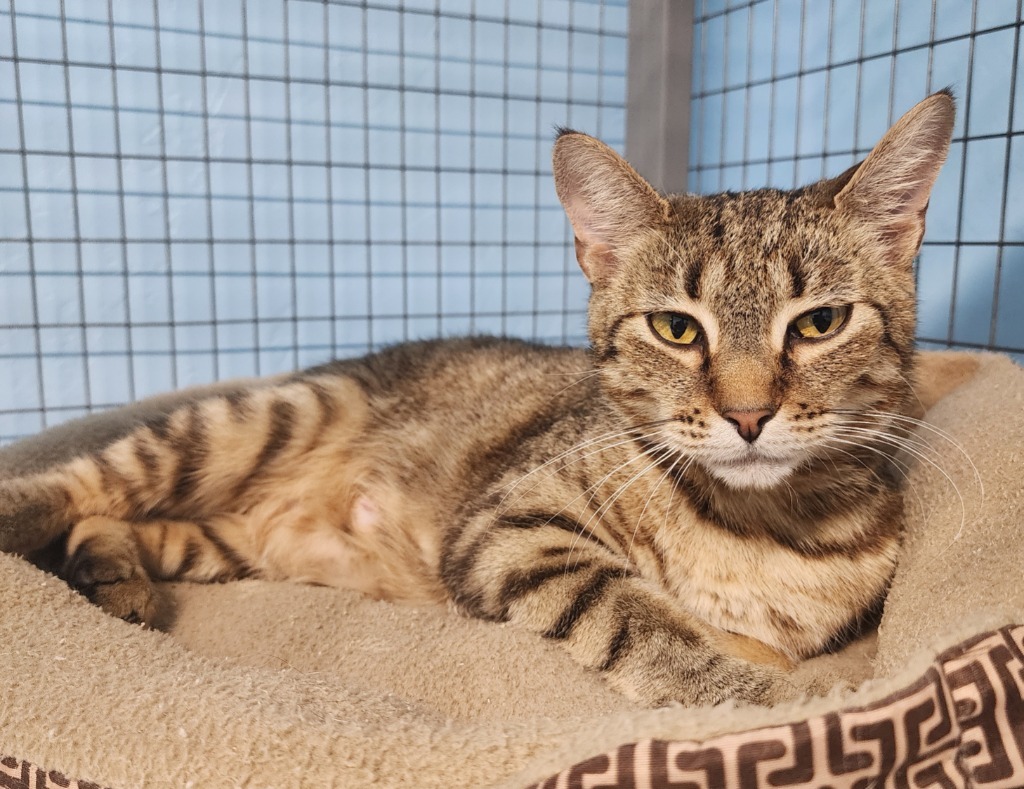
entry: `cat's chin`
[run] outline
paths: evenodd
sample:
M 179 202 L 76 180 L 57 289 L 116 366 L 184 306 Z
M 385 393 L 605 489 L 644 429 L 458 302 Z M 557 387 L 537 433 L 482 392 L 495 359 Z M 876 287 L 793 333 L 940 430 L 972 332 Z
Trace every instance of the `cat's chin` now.
M 703 465 L 708 472 L 732 489 L 770 489 L 782 483 L 794 470 L 797 464 L 783 461 L 759 459 L 753 458 L 749 460 L 719 463 L 705 461 Z

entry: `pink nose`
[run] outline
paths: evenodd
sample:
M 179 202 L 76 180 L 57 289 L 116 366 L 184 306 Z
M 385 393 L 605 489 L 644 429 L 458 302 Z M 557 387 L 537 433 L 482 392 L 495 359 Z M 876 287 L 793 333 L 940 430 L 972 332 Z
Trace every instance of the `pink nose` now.
M 761 409 L 759 410 L 733 410 L 722 412 L 724 418 L 735 426 L 736 430 L 745 441 L 752 443 L 759 437 L 765 424 L 774 416 L 775 410 Z

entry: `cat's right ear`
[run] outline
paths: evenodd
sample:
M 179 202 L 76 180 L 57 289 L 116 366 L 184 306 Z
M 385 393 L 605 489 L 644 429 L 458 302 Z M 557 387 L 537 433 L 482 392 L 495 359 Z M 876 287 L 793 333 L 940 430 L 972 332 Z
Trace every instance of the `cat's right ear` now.
M 664 220 L 668 211 L 667 201 L 614 150 L 593 137 L 570 130 L 560 130 L 553 151 L 553 169 L 556 191 L 574 230 L 576 257 L 587 279 L 592 283 L 601 282 L 613 272 L 618 262 L 617 251 L 632 237 Z

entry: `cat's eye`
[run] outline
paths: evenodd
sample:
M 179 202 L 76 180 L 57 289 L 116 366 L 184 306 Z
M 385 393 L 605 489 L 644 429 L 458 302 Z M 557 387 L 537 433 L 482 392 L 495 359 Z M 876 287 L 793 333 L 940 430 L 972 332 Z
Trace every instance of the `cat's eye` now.
M 681 345 L 692 345 L 700 336 L 700 327 L 695 319 L 685 314 L 672 312 L 656 312 L 648 316 L 649 323 L 653 331 L 661 338 L 671 343 Z
M 845 323 L 849 310 L 848 306 L 831 306 L 827 307 L 821 307 L 803 314 L 790 324 L 790 335 L 796 338 L 815 339 L 827 336 L 838 330 Z

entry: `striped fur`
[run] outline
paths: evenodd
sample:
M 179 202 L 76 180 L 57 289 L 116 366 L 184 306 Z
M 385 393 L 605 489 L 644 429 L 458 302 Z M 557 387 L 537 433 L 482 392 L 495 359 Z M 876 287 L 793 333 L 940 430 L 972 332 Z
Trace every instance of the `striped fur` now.
M 858 169 L 799 191 L 662 197 L 610 149 L 587 136 L 565 131 L 555 147 L 556 186 L 576 233 L 579 264 L 591 281 L 590 352 L 484 338 L 412 343 L 275 380 L 194 397 L 62 462 L 0 482 L 0 549 L 43 557 L 57 553 L 59 571 L 100 606 L 131 621 L 153 622 L 161 616 L 154 580 L 220 581 L 247 576 L 343 586 L 399 601 L 451 601 L 471 616 L 525 626 L 556 642 L 631 697 L 647 702 L 715 703 L 730 697 L 765 704 L 794 693 L 785 673 L 792 662 L 834 646 L 877 610 L 897 557 L 901 519 L 900 469 L 891 449 L 911 400 L 914 301 L 910 263 L 919 242 L 927 196 L 951 135 L 952 101 L 938 93 L 907 114 Z M 846 325 L 823 341 L 794 342 L 786 329 L 800 313 L 836 303 L 850 307 Z M 659 310 L 686 313 L 701 324 L 700 339 L 690 346 L 671 346 L 648 327 L 648 315 Z M 725 415 L 771 407 L 771 418 L 755 442 L 744 440 Z M 851 425 L 870 425 L 879 432 L 851 442 Z

